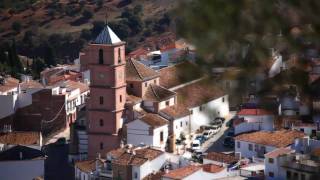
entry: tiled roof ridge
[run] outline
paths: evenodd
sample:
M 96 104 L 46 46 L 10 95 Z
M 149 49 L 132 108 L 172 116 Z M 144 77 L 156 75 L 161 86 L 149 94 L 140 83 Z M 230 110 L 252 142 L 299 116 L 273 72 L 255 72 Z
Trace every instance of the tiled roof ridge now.
M 140 78 L 143 79 L 143 77 L 138 70 L 135 63 L 133 62 L 136 61 L 132 59 L 131 62 L 135 70 Z
M 154 88 L 153 84 L 149 85 L 151 86 L 152 91 L 157 98 L 158 99 L 160 99 L 159 95 L 157 94 Z

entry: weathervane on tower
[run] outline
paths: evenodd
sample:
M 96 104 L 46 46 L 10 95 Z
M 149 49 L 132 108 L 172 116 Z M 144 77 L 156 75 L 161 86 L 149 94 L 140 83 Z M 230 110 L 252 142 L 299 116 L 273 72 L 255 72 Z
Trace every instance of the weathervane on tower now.
M 105 19 L 105 25 L 108 25 L 108 7 L 106 12 Z

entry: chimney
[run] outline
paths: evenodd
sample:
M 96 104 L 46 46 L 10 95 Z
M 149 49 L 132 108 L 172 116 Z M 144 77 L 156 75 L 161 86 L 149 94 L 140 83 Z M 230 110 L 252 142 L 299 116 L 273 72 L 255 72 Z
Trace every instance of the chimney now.
M 124 148 L 124 143 L 122 139 L 120 143 L 120 148 Z
M 23 153 L 21 152 L 19 152 L 19 157 L 21 161 L 23 157 Z

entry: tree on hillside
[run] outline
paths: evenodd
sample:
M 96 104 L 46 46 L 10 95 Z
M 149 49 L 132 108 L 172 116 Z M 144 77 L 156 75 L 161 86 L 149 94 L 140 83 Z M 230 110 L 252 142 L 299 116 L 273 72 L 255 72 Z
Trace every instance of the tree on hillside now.
M 93 14 L 90 10 L 86 9 L 82 12 L 82 17 L 86 19 L 89 19 L 93 17 Z
M 229 61 L 233 57 L 238 57 L 237 61 L 241 60 L 256 59 L 253 61 L 262 61 L 267 59 L 270 55 L 270 48 L 274 48 L 283 52 L 289 50 L 297 52 L 302 44 L 299 44 L 299 39 L 305 41 L 308 36 L 313 38 L 313 43 L 319 40 L 320 21 L 316 15 L 320 6 L 320 2 L 311 0 L 302 1 L 294 0 L 290 1 L 284 0 L 261 0 L 257 1 L 247 0 L 230 1 L 210 0 L 198 0 L 200 1 L 183 2 L 182 7 L 178 10 L 179 16 L 178 21 L 178 33 L 196 45 L 199 52 L 207 61 L 224 60 Z M 298 27 L 304 31 L 299 37 L 293 36 L 292 31 L 292 27 Z M 247 56 L 250 50 L 250 57 Z
M 14 21 L 11 26 L 12 29 L 17 33 L 19 33 L 21 31 L 21 27 L 22 27 L 21 23 L 17 21 Z
M 53 47 L 50 45 L 48 43 L 45 49 L 44 59 L 46 64 L 49 66 L 52 66 L 50 65 L 55 66 L 57 64 L 56 61 L 56 56 L 55 51 Z

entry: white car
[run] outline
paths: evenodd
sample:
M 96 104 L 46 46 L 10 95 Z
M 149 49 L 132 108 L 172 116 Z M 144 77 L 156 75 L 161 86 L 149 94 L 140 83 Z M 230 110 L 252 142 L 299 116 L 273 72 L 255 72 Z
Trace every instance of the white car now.
M 215 134 L 219 132 L 220 128 L 218 125 L 213 125 L 212 127 L 211 125 L 211 129 L 213 133 L 214 134 Z
M 191 149 L 194 150 L 200 150 L 201 148 L 201 144 L 199 140 L 193 140 L 193 141 L 191 145 Z
M 205 139 L 209 139 L 213 133 L 213 131 L 211 130 L 205 130 L 203 133 L 203 135 Z

